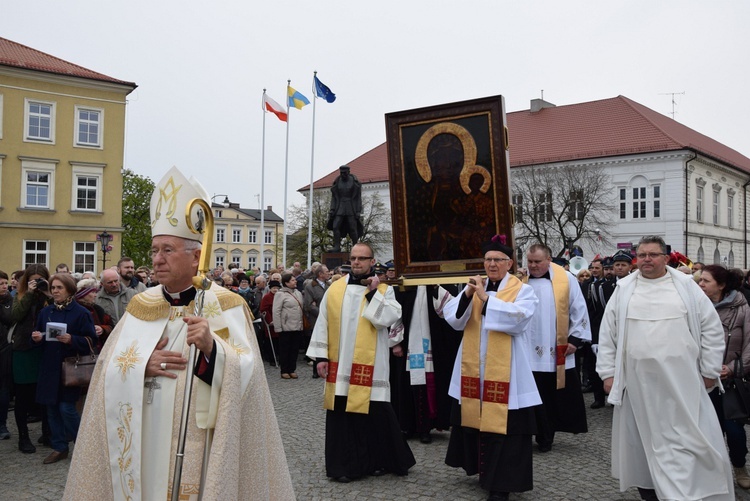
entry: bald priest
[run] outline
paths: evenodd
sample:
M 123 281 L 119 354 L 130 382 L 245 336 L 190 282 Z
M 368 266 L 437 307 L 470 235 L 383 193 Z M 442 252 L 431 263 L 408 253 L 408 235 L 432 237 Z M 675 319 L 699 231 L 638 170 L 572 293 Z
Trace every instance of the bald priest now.
M 106 343 L 92 379 L 64 495 L 65 500 L 165 500 L 171 496 L 189 347 L 193 343 L 198 349 L 179 497 L 182 501 L 198 499 L 207 427 L 214 430 L 208 461 L 203 499 L 294 499 L 293 488 L 252 324 L 252 316 L 241 296 L 213 284 L 209 290 L 198 292 L 192 285 L 201 253 L 200 235 L 192 233 L 186 223 L 186 207 L 191 198 L 209 199 L 205 191 L 194 179 L 188 180 L 174 167 L 159 182 L 151 199 L 152 255 L 154 274 L 160 284 L 136 296 Z M 202 316 L 196 316 L 194 307 L 204 293 Z

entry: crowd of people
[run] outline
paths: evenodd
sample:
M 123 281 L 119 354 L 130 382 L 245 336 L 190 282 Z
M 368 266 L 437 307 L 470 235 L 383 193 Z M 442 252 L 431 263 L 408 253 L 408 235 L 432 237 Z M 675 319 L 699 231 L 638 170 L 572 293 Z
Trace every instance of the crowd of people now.
M 733 499 L 733 484 L 750 490 L 744 422 L 724 418 L 722 386 L 741 366 L 745 377 L 750 370 L 750 273 L 717 265 L 703 265 L 669 253 L 660 237 L 644 237 L 635 249 L 596 259 L 574 275 L 565 260 L 555 258 L 543 243 L 527 249 L 526 268 L 513 268 L 514 250 L 499 236 L 483 244 L 484 274 L 472 277 L 468 284 L 422 285 L 412 289 L 397 288 L 395 263 L 378 263 L 370 246 L 359 242 L 351 250 L 350 261 L 332 270 L 324 264 L 245 270 L 235 264 L 210 270 L 213 286 L 232 294 L 249 312 L 261 360 L 278 369 L 280 379 L 298 380 L 301 366 L 310 366 L 309 377 L 324 379 L 326 408 L 325 475 L 344 484 L 368 475 L 405 474 L 416 463 L 407 441 L 412 435 L 429 444 L 431 430 L 451 430 L 445 463 L 478 477 L 490 500 L 509 499 L 509 493 L 533 490 L 533 441 L 540 453 L 551 453 L 556 433 L 586 433 L 587 427 L 583 393 L 594 392 L 593 410 L 615 405 L 612 438 L 612 470 L 623 491 L 637 486 L 642 499 Z M 52 274 L 40 264 L 9 274 L 0 271 L 0 439 L 10 439 L 7 418 L 11 400 L 18 432 L 18 450 L 30 455 L 40 444 L 51 448 L 44 465 L 68 458 L 69 443 L 77 438 L 86 390 L 61 384 L 61 361 L 66 357 L 104 351 L 132 303 L 160 286 L 166 277 L 125 257 L 99 276 L 71 274 L 63 263 Z M 179 352 L 173 353 L 146 377 L 185 367 Z M 203 363 L 211 368 L 216 352 L 216 340 L 200 346 L 207 359 L 196 366 L 196 377 L 205 379 Z M 42 420 L 42 434 L 35 443 L 29 435 L 28 423 Z M 65 327 L 51 339 L 49 325 Z

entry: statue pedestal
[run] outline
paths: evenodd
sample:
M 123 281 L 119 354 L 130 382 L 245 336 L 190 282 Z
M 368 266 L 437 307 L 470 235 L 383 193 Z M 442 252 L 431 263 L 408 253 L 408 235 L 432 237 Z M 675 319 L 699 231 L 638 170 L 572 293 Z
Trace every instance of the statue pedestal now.
M 340 266 L 346 262 L 349 258 L 349 252 L 328 252 L 322 254 L 321 259 L 322 263 L 326 265 L 329 270 L 333 271 L 336 267 Z

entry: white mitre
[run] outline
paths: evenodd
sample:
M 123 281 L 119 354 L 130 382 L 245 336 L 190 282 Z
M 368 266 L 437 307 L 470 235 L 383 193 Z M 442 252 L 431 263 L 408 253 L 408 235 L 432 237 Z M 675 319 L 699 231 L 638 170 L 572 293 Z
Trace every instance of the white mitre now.
M 174 165 L 157 184 L 151 198 L 150 209 L 152 236 L 165 235 L 174 236 L 191 240 L 201 241 L 201 235 L 191 231 L 187 222 L 187 205 L 194 198 L 204 199 L 210 208 L 210 198 L 207 192 L 195 178 L 187 179 Z M 198 221 L 197 213 L 200 209 L 196 207 L 192 212 L 192 221 Z

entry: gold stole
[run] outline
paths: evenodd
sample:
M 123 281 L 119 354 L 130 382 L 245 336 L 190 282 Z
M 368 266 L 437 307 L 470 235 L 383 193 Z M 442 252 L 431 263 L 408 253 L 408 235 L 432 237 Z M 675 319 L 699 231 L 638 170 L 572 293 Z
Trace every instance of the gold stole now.
M 566 352 L 568 343 L 567 339 L 569 330 L 569 283 L 566 270 L 562 267 L 550 262 L 550 266 L 553 271 L 553 275 L 551 280 L 556 311 L 556 371 L 557 389 L 561 389 L 565 387 L 565 366 Z M 524 283 L 528 283 L 528 276 L 524 276 Z
M 368 414 L 370 398 L 373 379 L 377 341 L 377 330 L 373 324 L 362 316 L 362 312 L 368 305 L 367 299 L 363 297 L 358 313 L 359 320 L 357 326 L 346 411 L 350 412 Z M 348 284 L 348 276 L 333 282 L 326 294 L 328 329 L 328 374 L 326 380 L 324 398 L 324 408 L 328 410 L 334 410 L 335 393 L 338 370 L 339 350 L 343 302 Z M 379 292 L 384 295 L 389 285 L 381 283 L 378 287 Z
M 482 311 L 484 304 L 475 293 L 473 297 L 471 317 L 464 328 L 461 368 L 461 414 L 462 426 L 474 428 L 482 431 L 507 435 L 509 387 L 511 367 L 512 340 L 510 335 L 497 331 L 488 331 L 486 360 L 490 362 L 485 365 L 484 384 L 480 401 L 480 366 L 479 362 L 481 333 Z M 510 275 L 505 288 L 497 292 L 495 297 L 506 302 L 514 302 L 522 286 L 522 282 L 515 275 Z

